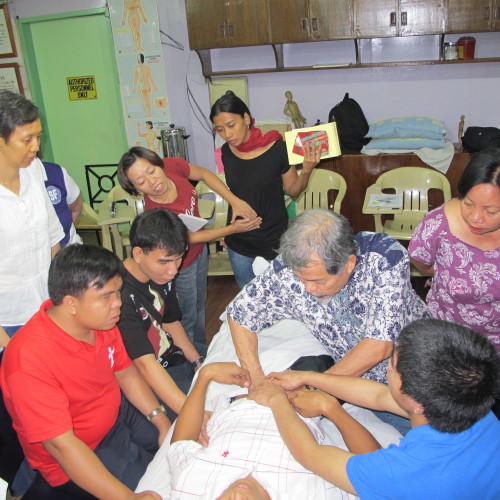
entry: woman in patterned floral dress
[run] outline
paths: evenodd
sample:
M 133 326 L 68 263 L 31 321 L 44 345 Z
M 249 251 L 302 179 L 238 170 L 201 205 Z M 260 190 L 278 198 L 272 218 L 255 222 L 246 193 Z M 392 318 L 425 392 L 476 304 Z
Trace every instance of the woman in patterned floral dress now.
M 410 242 L 409 251 L 413 263 L 420 271 L 433 277 L 427 301 L 431 315 L 438 318 L 463 324 L 486 335 L 500 352 L 500 148 L 489 148 L 473 155 L 458 184 L 459 197 L 428 213 L 417 227 Z

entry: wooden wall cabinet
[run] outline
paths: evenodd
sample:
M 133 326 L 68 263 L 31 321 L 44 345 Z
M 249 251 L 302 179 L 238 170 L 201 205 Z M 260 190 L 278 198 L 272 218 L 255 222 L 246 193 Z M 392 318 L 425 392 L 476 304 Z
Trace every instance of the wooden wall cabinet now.
M 252 73 L 262 73 L 318 69 L 435 64 L 458 64 L 484 62 L 499 63 L 500 57 L 493 57 L 478 59 L 445 61 L 440 57 L 429 60 L 365 63 L 362 59 L 359 40 L 365 38 L 376 38 L 441 34 L 441 46 L 446 33 L 472 33 L 488 31 L 500 31 L 500 0 L 186 0 L 190 48 L 197 51 L 201 61 L 204 76 L 222 76 Z M 324 41 L 334 41 L 343 39 L 352 39 L 354 44 L 355 61 L 344 64 L 327 64 L 294 67 L 285 65 L 284 44 Z M 213 70 L 211 49 L 249 46 L 272 45 L 275 63 L 274 67 L 221 71 Z M 312 42 L 310 50 L 315 50 Z
M 357 38 L 384 37 L 443 33 L 445 29 L 445 0 L 353 0 L 354 10 L 354 33 Z
M 270 0 L 269 5 L 269 11 L 271 26 L 271 39 L 274 44 L 340 39 L 353 37 L 352 27 L 353 23 L 351 0 Z
M 265 45 L 271 43 L 267 0 L 186 0 L 186 7 L 190 47 L 192 50 L 216 48 L 222 48 L 255 45 Z
M 491 22 L 491 31 L 500 31 L 500 0 L 496 0 L 495 2 L 491 1 L 492 5 L 490 12 Z
M 469 33 L 491 31 L 500 31 L 500 0 L 448 0 L 448 8 L 447 31 L 455 33 Z

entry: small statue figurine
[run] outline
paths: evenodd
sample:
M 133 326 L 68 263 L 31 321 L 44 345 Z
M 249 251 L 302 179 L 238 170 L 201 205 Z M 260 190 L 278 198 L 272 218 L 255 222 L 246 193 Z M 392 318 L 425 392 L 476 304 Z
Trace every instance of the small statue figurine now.
M 304 128 L 305 124 L 307 120 L 301 113 L 297 103 L 293 101 L 293 95 L 291 91 L 286 91 L 285 96 L 287 99 L 283 112 L 286 116 L 290 117 L 296 129 Z
M 461 115 L 459 124 L 458 133 L 457 149 L 460 150 L 461 150 L 462 146 L 462 140 L 464 131 L 465 119 L 465 115 Z

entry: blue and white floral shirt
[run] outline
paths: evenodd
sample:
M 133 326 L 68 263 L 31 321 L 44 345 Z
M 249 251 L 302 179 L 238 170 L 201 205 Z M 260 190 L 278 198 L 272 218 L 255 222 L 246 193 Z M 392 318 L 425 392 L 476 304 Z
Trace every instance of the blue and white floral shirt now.
M 307 292 L 304 286 L 288 266 L 284 265 L 279 255 L 267 270 L 247 285 L 228 307 L 227 312 L 235 322 L 254 332 L 259 332 L 285 318 L 300 320 L 324 346 L 336 362 L 364 338 L 386 341 L 395 341 L 403 327 L 412 321 L 427 315 L 426 305 L 413 290 L 410 281 L 408 254 L 399 242 L 385 234 L 362 232 L 355 236 L 358 247 L 356 265 L 346 285 L 327 301 L 316 298 Z M 364 375 L 368 378 L 385 383 L 387 360 L 375 366 Z

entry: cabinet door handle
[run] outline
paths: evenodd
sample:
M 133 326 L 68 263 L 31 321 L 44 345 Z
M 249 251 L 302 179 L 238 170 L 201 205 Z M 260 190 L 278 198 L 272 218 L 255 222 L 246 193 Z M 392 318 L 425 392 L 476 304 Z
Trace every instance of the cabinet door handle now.
M 318 24 L 318 20 L 317 18 L 313 18 L 312 21 L 312 31 L 317 32 L 319 29 Z
M 406 26 L 407 24 L 407 12 L 401 12 L 401 24 L 402 26 Z
M 396 26 L 396 12 L 394 11 L 390 13 L 390 26 Z
M 228 28 L 229 36 L 230 38 L 234 37 L 234 28 L 233 24 L 229 24 L 229 30 Z
M 303 18 L 301 19 L 302 31 L 308 31 L 308 20 L 307 18 Z
M 226 34 L 225 24 L 219 26 L 219 38 L 225 38 Z
M 483 19 L 485 20 L 489 20 L 490 16 L 489 6 L 485 6 L 483 12 Z

